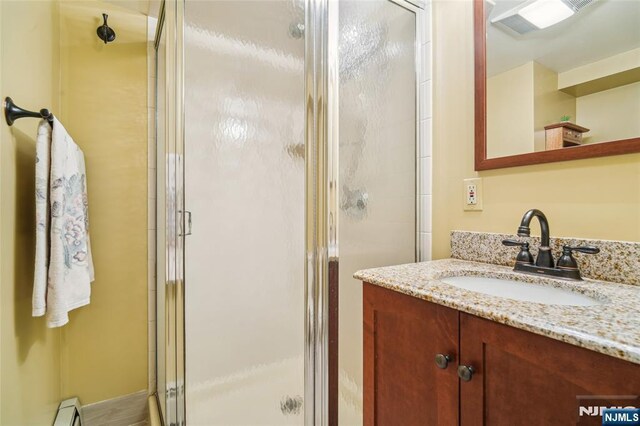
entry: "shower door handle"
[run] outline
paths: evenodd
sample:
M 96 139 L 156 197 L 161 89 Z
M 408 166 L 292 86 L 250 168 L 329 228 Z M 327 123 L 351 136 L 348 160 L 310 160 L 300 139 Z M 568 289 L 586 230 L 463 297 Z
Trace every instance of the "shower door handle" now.
M 187 231 L 185 232 L 180 234 L 180 236 L 187 236 L 192 234 L 192 213 L 189 211 L 184 210 L 186 211 L 178 211 L 182 214 L 183 212 L 186 216 L 186 220 L 181 223 L 186 224 Z

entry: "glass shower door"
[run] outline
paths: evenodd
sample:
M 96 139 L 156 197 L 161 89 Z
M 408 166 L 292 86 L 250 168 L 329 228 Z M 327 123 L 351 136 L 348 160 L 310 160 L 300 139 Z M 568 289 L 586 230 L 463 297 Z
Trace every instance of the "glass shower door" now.
M 339 0 L 338 5 L 339 24 L 336 36 L 338 68 L 338 105 L 339 195 L 338 230 L 339 252 L 339 425 L 362 425 L 363 365 L 362 336 L 362 285 L 352 277 L 353 273 L 362 269 L 414 262 L 416 258 L 416 177 L 417 141 L 417 18 L 419 9 L 407 2 L 384 0 Z
M 288 0 L 252 1 L 186 1 L 184 15 L 185 205 L 192 219 L 192 233 L 185 238 L 186 419 L 189 425 L 270 425 L 303 424 L 304 365 L 304 314 L 305 191 L 304 128 L 304 2 Z
M 355 270 L 415 261 L 416 246 L 417 44 L 417 7 L 402 0 L 287 0 L 221 1 L 167 0 L 166 35 L 158 41 L 158 100 L 157 291 L 158 393 L 165 424 L 210 425 L 300 425 L 324 417 L 327 387 L 338 391 L 338 416 L 341 425 L 362 425 L 362 285 L 351 277 Z M 339 368 L 327 385 L 326 367 L 335 368 L 334 343 L 326 344 L 336 305 L 327 306 L 327 292 L 339 291 Z M 329 394 L 330 418 L 335 415 L 335 394 Z

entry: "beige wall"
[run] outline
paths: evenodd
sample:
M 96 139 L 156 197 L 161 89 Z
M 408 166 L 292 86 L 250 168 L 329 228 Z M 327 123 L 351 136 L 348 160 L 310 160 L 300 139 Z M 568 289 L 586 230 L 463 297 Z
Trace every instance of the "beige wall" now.
M 92 286 L 92 300 L 89 306 L 73 312 L 70 316 L 70 323 L 62 329 L 62 392 L 64 396 L 78 395 L 85 404 L 147 389 L 147 109 L 146 17 L 99 1 L 62 0 L 60 9 L 61 31 L 61 115 L 66 127 L 84 151 L 86 157 L 92 245 L 96 278 Z M 106 46 L 94 35 L 103 11 L 109 12 L 109 22 L 117 34 L 117 41 Z
M 573 96 L 558 90 L 558 74 L 554 71 L 545 67 L 537 62 L 533 62 L 534 96 L 534 143 L 535 151 L 545 151 L 546 132 L 544 127 L 551 124 L 559 122 L 562 116 L 567 115 L 571 117 L 570 121 L 576 123 L 576 98 Z
M 576 98 L 577 102 L 577 123 L 592 130 L 585 134 L 585 143 L 591 143 L 640 137 L 640 82 L 639 82 Z
M 60 331 L 47 329 L 43 318 L 31 318 L 31 291 L 33 283 L 34 225 L 34 168 L 35 138 L 38 120 L 24 119 L 16 122 L 11 128 L 6 125 L 3 116 L 0 125 L 0 315 L 0 425 L 15 425 L 51 424 L 61 396 L 60 359 Z M 59 62 L 59 49 L 57 37 L 58 9 L 55 1 L 1 1 L 0 5 L 1 61 L 0 93 L 2 97 L 11 96 L 18 105 L 32 109 L 47 107 L 57 110 L 59 103 L 57 85 Z
M 560 73 L 558 77 L 558 88 L 567 88 L 572 86 L 579 85 L 612 76 L 619 75 L 627 71 L 640 68 L 640 47 L 632 50 L 625 52 Z
M 532 152 L 534 148 L 534 95 L 533 62 L 529 62 L 520 66 L 491 77 L 487 79 L 487 132 L 492 142 L 488 147 L 487 154 L 489 158 Z
M 557 89 L 558 74 L 536 62 L 530 61 L 520 66 L 493 76 L 487 79 L 487 137 L 490 142 L 487 148 L 488 158 L 493 158 L 545 150 L 545 126 L 559 122 L 562 116 L 569 115 L 574 122 L 576 116 L 576 98 Z
M 96 280 L 93 284 L 91 304 L 70 313 L 70 323 L 60 329 L 47 329 L 42 318 L 31 318 L 34 240 L 34 156 L 37 119 L 22 119 L 11 128 L 0 122 L 0 275 L 0 393 L 0 425 L 51 424 L 60 399 L 75 395 L 85 404 L 145 389 L 147 385 L 147 132 L 146 17 L 98 1 L 44 0 L 40 1 L 0 1 L 0 84 L 2 96 L 12 96 L 19 105 L 32 110 L 47 106 L 56 113 L 85 153 L 88 173 L 90 215 Z M 109 22 L 117 31 L 117 42 L 104 47 L 94 32 L 103 11 L 110 14 Z
M 434 258 L 449 257 L 449 233 L 453 229 L 514 233 L 522 215 L 528 208 L 541 208 L 549 217 L 552 235 L 617 239 L 640 241 L 640 154 L 521 167 L 476 173 L 473 167 L 474 120 L 473 27 L 471 1 L 441 0 L 433 4 L 434 22 L 434 145 L 434 197 L 433 202 Z M 462 178 L 477 176 L 484 178 L 484 212 L 464 212 L 462 204 Z

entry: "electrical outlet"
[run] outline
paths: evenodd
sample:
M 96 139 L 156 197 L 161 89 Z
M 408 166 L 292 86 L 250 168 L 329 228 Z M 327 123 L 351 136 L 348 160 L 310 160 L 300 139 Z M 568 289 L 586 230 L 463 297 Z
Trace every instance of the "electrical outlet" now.
M 483 209 L 482 204 L 482 178 L 471 178 L 463 180 L 463 203 L 465 211 L 480 211 Z
M 475 184 L 467 184 L 466 187 L 466 204 L 469 205 L 477 205 L 477 189 Z

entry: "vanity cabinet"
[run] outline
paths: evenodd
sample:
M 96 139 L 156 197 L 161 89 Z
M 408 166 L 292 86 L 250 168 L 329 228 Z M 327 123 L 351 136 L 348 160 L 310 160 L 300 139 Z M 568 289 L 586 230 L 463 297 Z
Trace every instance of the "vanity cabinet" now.
M 474 316 L 396 292 L 364 283 L 364 425 L 491 425 L 538 424 L 542 425 L 601 424 L 601 416 L 579 416 L 579 406 L 600 405 L 620 404 L 620 400 L 594 399 L 578 399 L 579 395 L 590 396 L 640 395 L 640 366 L 626 361 Z M 473 368 L 470 381 L 460 380 L 457 370 L 460 365 Z M 448 355 L 450 360 L 445 369 L 435 363 L 437 354 Z M 629 405 L 639 406 L 640 399 L 629 400 Z
M 456 370 L 458 347 L 458 311 L 372 285 L 365 284 L 363 297 L 364 305 L 364 425 L 453 425 L 458 423 L 458 379 Z M 437 368 L 433 358 L 439 353 L 450 357 L 449 366 L 444 369 Z
M 451 309 L 365 283 L 364 296 L 364 425 L 401 425 L 436 424 L 449 425 L 458 423 L 458 378 L 455 367 L 458 350 L 458 312 Z M 449 368 L 440 369 L 435 366 L 433 359 L 436 353 L 448 354 L 451 359 Z M 425 354 L 429 354 L 430 362 L 425 362 Z

